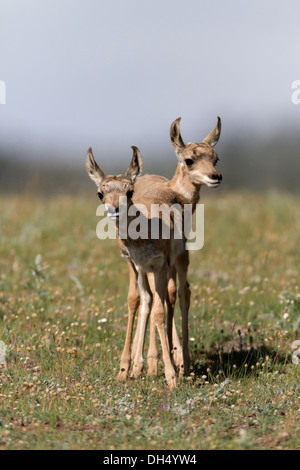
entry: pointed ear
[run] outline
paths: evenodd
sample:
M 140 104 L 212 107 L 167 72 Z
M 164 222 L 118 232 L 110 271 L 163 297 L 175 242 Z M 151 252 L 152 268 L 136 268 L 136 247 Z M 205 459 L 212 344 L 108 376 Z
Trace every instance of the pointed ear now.
M 86 159 L 86 170 L 90 178 L 94 181 L 98 187 L 105 177 L 105 174 L 97 164 L 95 160 L 93 155 L 92 148 L 90 147 L 87 152 Z
M 137 147 L 133 146 L 132 145 L 133 154 L 132 159 L 130 165 L 125 174 L 125 176 L 129 178 L 133 183 L 138 175 L 139 176 L 142 172 L 143 167 L 143 163 L 142 156 L 140 151 Z
M 173 146 L 174 146 L 176 154 L 177 154 L 178 158 L 186 146 L 185 145 L 181 136 L 180 129 L 180 124 L 181 118 L 177 118 L 171 125 L 170 130 L 170 138 Z
M 206 143 L 213 147 L 216 145 L 219 139 L 221 132 L 221 121 L 220 117 L 217 117 L 218 120 L 217 125 L 214 130 L 210 132 L 202 142 L 202 143 Z

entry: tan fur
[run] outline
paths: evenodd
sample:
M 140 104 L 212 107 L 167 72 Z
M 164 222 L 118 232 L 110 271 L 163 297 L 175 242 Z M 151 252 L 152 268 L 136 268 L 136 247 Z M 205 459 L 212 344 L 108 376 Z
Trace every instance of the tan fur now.
M 174 239 L 173 226 L 171 221 L 171 237 L 166 239 L 162 238 L 154 239 L 140 239 L 135 240 L 128 237 L 118 241 L 121 252 L 129 260 L 138 285 L 140 296 L 140 323 L 132 374 L 135 378 L 141 373 L 143 366 L 143 350 L 147 322 L 150 312 L 159 334 L 162 347 L 166 380 L 171 389 L 176 386 L 175 371 L 171 360 L 168 341 L 165 333 L 164 320 L 164 307 L 168 294 L 168 269 L 171 264 L 175 266 L 178 272 L 181 272 L 182 257 L 185 257 L 185 239 Z M 121 197 L 126 196 L 128 190 L 134 188 L 134 182 L 141 170 L 141 165 L 138 165 L 134 157 L 125 175 L 130 175 L 131 181 L 126 181 L 126 176 L 111 176 L 105 177 L 104 173 L 96 163 L 90 149 L 87 156 L 87 171 L 97 185 L 99 194 L 101 194 L 103 203 L 112 205 L 116 215 L 119 211 L 119 202 L 115 195 Z M 139 204 L 143 204 L 149 215 L 152 204 L 165 204 L 169 206 L 176 203 L 182 206 L 184 199 L 166 185 L 154 195 L 146 194 L 139 197 Z M 132 331 L 132 321 L 128 326 L 128 332 L 125 343 L 126 349 L 130 343 L 130 335 Z M 135 203 L 129 198 L 127 202 L 128 207 Z M 131 298 L 131 302 L 135 308 L 138 302 Z M 181 290 L 185 291 L 185 285 L 181 285 L 180 279 Z M 116 223 L 117 232 L 119 230 L 118 222 Z M 124 368 L 128 372 L 129 364 Z M 147 220 L 151 223 L 151 215 Z M 122 355 L 121 366 L 121 373 L 123 359 Z M 181 315 L 185 317 L 185 310 Z M 129 357 L 127 353 L 127 362 Z M 151 283 L 149 287 L 149 279 Z
M 170 137 L 179 161 L 173 178 L 169 181 L 164 177 L 156 175 L 146 175 L 142 176 L 136 181 L 135 190 L 134 201 L 138 202 L 140 197 L 146 194 L 159 194 L 159 191 L 166 186 L 170 188 L 181 197 L 184 202 L 188 204 L 193 204 L 193 210 L 200 197 L 200 190 L 202 185 L 208 185 L 208 181 L 209 175 L 215 175 L 221 179 L 220 173 L 214 168 L 218 160 L 218 156 L 213 148 L 218 141 L 221 131 L 221 121 L 219 117 L 217 125 L 201 143 L 189 143 L 185 145 L 180 132 L 180 117 L 172 123 L 170 130 Z M 172 349 L 175 364 L 179 367 L 180 374 L 188 372 L 189 356 L 187 343 L 188 339 L 187 322 L 184 327 L 186 330 L 183 334 L 183 345 L 184 353 L 183 353 L 176 329 L 174 318 L 174 309 L 176 297 L 176 270 L 173 266 L 169 271 L 167 308 L 168 312 L 168 338 L 171 351 Z M 150 332 L 150 340 L 148 358 L 148 373 L 154 376 L 157 372 L 157 353 L 155 337 L 155 329 L 153 326 L 151 317 Z M 134 271 L 129 269 L 129 292 L 131 297 L 133 292 L 138 295 L 136 288 L 136 277 Z M 138 324 L 132 348 L 132 354 L 135 354 L 137 339 L 139 332 L 139 324 Z M 187 166 L 184 161 L 188 158 L 192 159 L 194 162 L 191 166 Z M 185 252 L 185 257 L 184 264 L 188 269 L 188 252 Z M 120 371 L 120 378 L 124 378 L 124 371 Z M 134 313 L 129 309 L 131 317 Z M 183 358 L 184 354 L 186 358 L 185 362 Z M 128 351 L 125 352 L 126 356 L 128 356 Z M 188 287 L 185 291 L 189 292 Z
M 183 249 L 183 244 L 179 247 L 174 245 L 165 250 L 161 243 L 148 243 L 147 250 L 145 244 L 135 243 L 130 247 L 130 243 L 126 244 L 119 240 L 120 251 L 128 258 L 129 277 L 128 304 L 128 323 L 125 343 L 121 359 L 119 379 L 123 380 L 127 378 L 131 357 L 134 363 L 132 376 L 137 377 L 142 370 L 143 362 L 142 355 L 145 332 L 145 311 L 149 313 L 150 304 L 152 303 L 150 333 L 150 342 L 148 356 L 148 374 L 157 375 L 157 351 L 155 335 L 155 324 L 158 329 L 163 348 L 163 355 L 166 369 L 166 377 L 170 387 L 175 386 L 174 370 L 170 360 L 169 352 L 173 349 L 175 362 L 180 368 L 180 373 L 188 374 L 190 361 L 188 349 L 188 314 L 190 299 L 190 292 L 187 281 L 187 273 L 189 261 L 188 252 Z M 171 125 L 170 136 L 179 161 L 174 177 L 169 182 L 166 178 L 156 175 L 145 175 L 135 180 L 133 202 L 138 203 L 157 200 L 161 203 L 173 204 L 179 200 L 181 204 L 192 203 L 194 208 L 199 199 L 200 188 L 203 184 L 212 187 L 218 187 L 222 177 L 214 168 L 218 158 L 213 148 L 219 139 L 221 128 L 221 121 L 219 117 L 216 128 L 200 144 L 189 143 L 185 145 L 180 134 L 179 118 Z M 180 282 L 179 292 L 180 304 L 182 315 L 182 331 L 183 349 L 181 346 L 176 329 L 173 314 L 177 294 L 176 283 L 176 271 Z M 87 172 L 96 184 L 103 180 L 104 174 L 97 164 L 92 162 L 92 175 L 90 169 L 93 158 L 89 155 L 87 159 Z M 140 303 L 141 309 L 144 313 L 142 325 L 140 315 L 131 353 L 130 348 L 135 314 Z M 168 313 L 168 342 L 162 332 L 163 318 L 162 298 L 166 302 Z M 134 146 L 134 153 L 131 165 L 135 162 L 140 174 L 142 166 L 141 156 Z M 109 177 L 114 181 L 119 178 L 121 192 L 129 189 L 121 176 L 116 177 Z M 100 189 L 107 190 L 111 194 L 115 192 L 112 186 L 107 187 L 103 185 Z M 168 266 L 165 261 L 171 258 L 172 251 L 177 254 L 172 258 L 172 264 Z M 185 159 L 190 159 L 194 162 L 189 166 L 185 163 Z M 149 261 L 149 246 L 153 259 Z M 133 169 L 133 181 L 137 177 Z M 143 275 L 138 276 L 142 266 Z M 218 184 L 212 177 L 219 179 Z M 163 293 L 165 287 L 169 293 Z M 141 302 L 140 295 L 141 290 L 143 294 Z M 159 284 L 162 288 L 155 290 Z M 151 303 L 154 296 L 156 302 Z M 100 176 L 95 178 L 97 171 Z M 125 178 L 129 177 L 127 170 Z M 156 270 L 156 276 L 152 272 Z M 112 204 L 116 202 L 111 199 Z M 136 266 L 133 259 L 137 262 Z

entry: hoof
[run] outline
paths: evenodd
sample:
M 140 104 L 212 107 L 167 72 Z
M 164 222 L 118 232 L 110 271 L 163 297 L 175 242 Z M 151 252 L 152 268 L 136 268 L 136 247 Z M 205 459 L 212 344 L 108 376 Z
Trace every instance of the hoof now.
M 137 378 L 141 375 L 143 368 L 143 364 L 141 364 L 133 363 L 132 367 L 132 371 L 130 377 L 133 378 Z
M 174 347 L 173 352 L 172 350 L 173 355 L 173 359 L 175 366 L 180 367 L 180 365 L 183 361 L 183 357 L 182 350 L 181 348 Z
M 179 367 L 179 377 L 181 378 L 186 375 L 184 369 L 184 365 L 182 362 Z
M 128 375 L 128 369 L 122 368 L 121 369 L 118 375 L 118 381 L 123 382 L 127 379 Z
M 158 372 L 157 359 L 148 359 L 148 375 L 151 376 L 157 376 L 158 374 Z
M 167 380 L 168 386 L 170 390 L 172 390 L 177 387 L 177 384 L 175 374 L 174 376 L 168 379 Z
M 188 366 L 184 367 L 184 365 L 185 364 L 181 363 L 179 369 L 179 377 L 188 376 L 189 376 L 190 371 L 190 367 Z

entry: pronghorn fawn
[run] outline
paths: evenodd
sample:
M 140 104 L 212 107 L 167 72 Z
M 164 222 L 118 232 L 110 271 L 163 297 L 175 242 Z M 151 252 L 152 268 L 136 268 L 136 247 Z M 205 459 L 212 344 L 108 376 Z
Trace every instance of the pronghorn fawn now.
M 145 175 L 139 178 L 135 187 L 135 201 L 147 194 L 155 194 L 158 189 L 162 187 L 170 188 L 185 199 L 186 203 L 192 204 L 194 210 L 200 198 L 200 190 L 202 185 L 214 188 L 218 187 L 222 180 L 222 176 L 215 167 L 218 160 L 218 156 L 214 149 L 219 139 L 221 131 L 221 119 L 218 117 L 216 126 L 201 143 L 189 143 L 185 145 L 180 132 L 180 118 L 176 119 L 170 127 L 170 137 L 178 158 L 178 164 L 175 174 L 170 181 L 158 175 Z M 167 307 L 168 315 L 168 337 L 175 365 L 179 367 L 179 374 L 188 373 L 189 367 L 188 338 L 188 331 L 187 316 L 183 317 L 182 332 L 182 348 L 178 336 L 174 320 L 174 308 L 177 294 L 176 283 L 176 266 L 169 266 Z M 129 317 L 134 319 L 134 313 L 139 303 L 139 297 L 137 285 L 137 274 L 133 266 L 129 264 L 129 294 L 128 299 Z M 157 354 L 155 325 L 151 316 L 150 331 L 150 339 L 148 355 L 148 373 L 154 376 L 157 372 Z M 130 344 L 126 343 L 121 362 L 122 367 L 119 375 L 120 379 L 125 379 L 128 361 Z M 138 324 L 132 348 L 132 357 L 134 357 L 139 333 L 139 322 Z M 188 250 L 185 254 L 185 266 L 189 264 Z M 181 310 L 189 307 L 181 304 Z M 185 298 L 179 293 L 183 303 Z M 131 338 L 132 325 L 130 325 L 131 330 L 129 335 Z
M 91 149 L 87 152 L 86 163 L 87 173 L 97 186 L 99 197 L 108 210 L 108 216 L 115 221 L 119 241 L 119 245 L 122 255 L 127 257 L 136 275 L 140 298 L 140 311 L 139 334 L 137 342 L 132 375 L 136 377 L 141 373 L 143 366 L 143 351 L 147 321 L 150 313 L 158 332 L 161 341 L 166 380 L 171 389 L 176 386 L 175 371 L 172 362 L 164 324 L 164 308 L 168 295 L 167 287 L 168 287 L 169 266 L 174 266 L 178 274 L 180 289 L 186 304 L 189 297 L 186 276 L 187 270 L 184 237 L 175 239 L 174 235 L 175 223 L 173 218 L 169 220 L 169 237 L 158 236 L 153 238 L 151 230 L 156 217 L 152 216 L 152 206 L 164 204 L 169 207 L 175 204 L 182 207 L 185 201 L 170 188 L 165 185 L 161 188 L 157 188 L 155 195 L 149 194 L 138 197 L 139 209 L 142 204 L 146 211 L 146 226 L 149 234 L 146 238 L 132 237 L 128 228 L 128 223 L 135 219 L 130 212 L 135 203 L 133 199 L 136 181 L 142 170 L 142 157 L 137 147 L 132 147 L 133 155 L 130 165 L 125 175 L 107 176 L 96 163 Z M 126 199 L 125 209 L 127 220 L 126 233 L 120 231 L 121 223 L 121 212 L 124 216 L 124 204 L 121 208 L 120 201 Z M 186 307 L 182 313 L 183 318 L 187 316 Z M 159 215 L 160 229 L 164 222 Z M 129 362 L 126 366 L 126 373 L 129 368 Z M 132 327 L 134 316 L 130 320 Z M 121 361 L 121 370 L 123 365 Z

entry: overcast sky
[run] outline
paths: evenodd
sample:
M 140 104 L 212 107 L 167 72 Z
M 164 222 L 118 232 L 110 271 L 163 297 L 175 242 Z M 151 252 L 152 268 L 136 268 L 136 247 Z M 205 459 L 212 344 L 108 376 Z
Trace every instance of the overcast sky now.
M 106 157 L 116 160 L 120 154 L 129 159 L 131 154 L 130 145 L 138 145 L 144 155 L 172 152 L 169 136 L 169 126 L 176 117 L 182 116 L 182 134 L 185 141 L 200 141 L 215 126 L 217 114 L 223 119 L 223 139 L 247 132 L 251 135 L 264 136 L 277 135 L 280 129 L 298 129 L 300 122 L 300 107 L 291 103 L 292 82 L 300 78 L 300 0 L 74 0 L 0 0 L 0 79 L 6 82 L 6 105 L 0 105 L 0 146 L 18 146 L 25 154 L 38 155 L 43 159 L 51 152 L 54 157 L 61 155 L 79 162 L 89 146 L 93 146 L 95 155 L 101 161 Z

